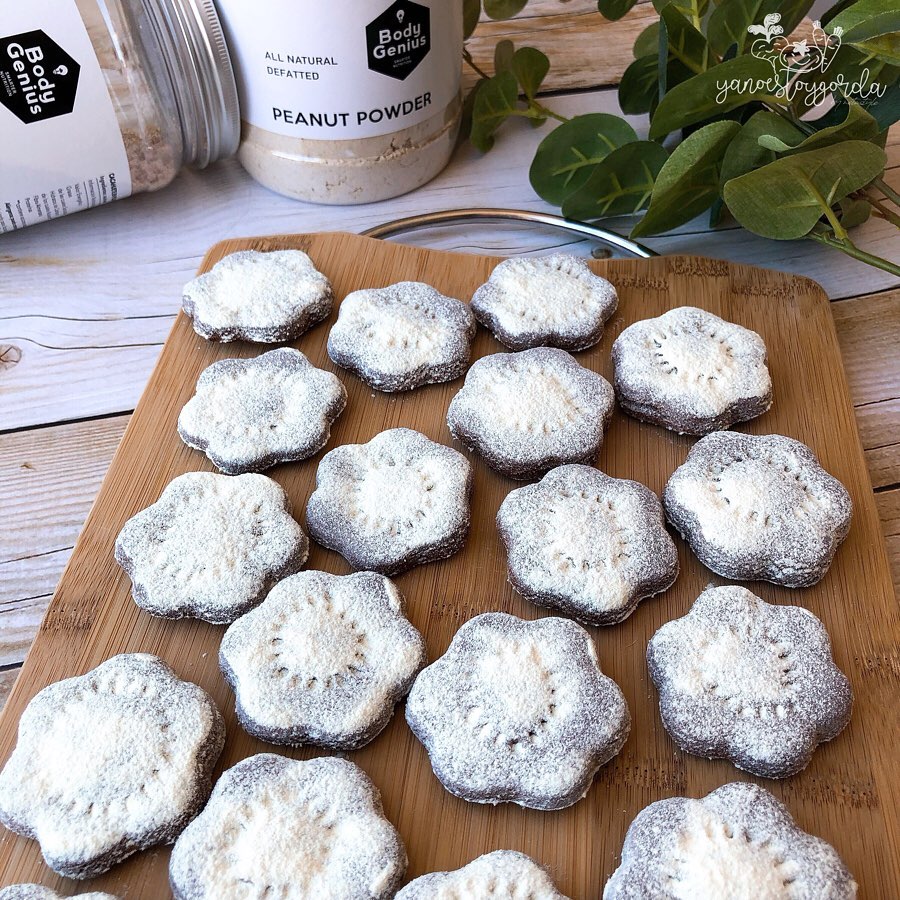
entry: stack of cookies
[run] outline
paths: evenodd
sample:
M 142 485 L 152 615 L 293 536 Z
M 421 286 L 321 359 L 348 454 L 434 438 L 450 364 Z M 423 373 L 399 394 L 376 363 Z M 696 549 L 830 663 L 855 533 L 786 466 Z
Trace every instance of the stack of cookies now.
M 603 670 L 589 626 L 616 627 L 645 600 L 669 590 L 680 573 L 673 528 L 707 569 L 726 579 L 804 588 L 824 577 L 851 522 L 850 496 L 804 444 L 789 437 L 731 432 L 730 427 L 765 414 L 774 396 L 761 336 L 700 308 L 682 307 L 623 328 L 612 345 L 613 385 L 571 355 L 598 344 L 619 303 L 615 287 L 574 256 L 504 260 L 467 303 L 420 282 L 403 282 L 351 292 L 342 301 L 326 345 L 335 372 L 316 368 L 300 350 L 282 346 L 253 357 L 219 360 L 202 373 L 176 424 L 183 443 L 204 453 L 219 472 L 190 472 L 173 479 L 156 502 L 127 520 L 115 542 L 115 558 L 131 580 L 134 601 L 152 617 L 200 619 L 224 627 L 218 662 L 243 730 L 269 745 L 353 752 L 378 738 L 405 697 L 405 718 L 446 791 L 468 802 L 557 811 L 579 802 L 629 738 L 632 718 L 621 689 Z M 139 850 L 171 842 L 170 883 L 177 900 L 242 897 L 319 898 L 565 898 L 548 870 L 516 849 L 498 849 L 453 871 L 426 874 L 401 887 L 408 863 L 402 837 L 385 815 L 377 787 L 356 763 L 332 754 L 301 762 L 267 751 L 244 759 L 212 781 L 225 738 L 223 719 L 212 699 L 155 656 L 122 653 L 82 676 L 48 686 L 32 700 L 21 719 L 17 748 L 0 774 L 0 822 L 39 843 L 48 867 L 69 878 L 93 878 Z M 645 652 L 664 727 L 683 752 L 724 759 L 759 777 L 786 778 L 806 767 L 818 745 L 836 738 L 851 718 L 852 687 L 834 663 L 823 623 L 801 606 L 771 605 L 738 584 L 705 589 L 687 614 L 660 627 Z M 732 782 L 698 800 L 678 797 L 649 805 L 634 821 L 603 897 L 686 897 L 750 896 L 852 898 L 857 886 L 834 850 L 797 827 L 786 808 L 762 787 Z M 329 280 L 303 251 L 233 253 L 185 287 L 183 310 L 207 341 L 291 342 L 330 315 L 335 295 Z M 461 624 L 443 655 L 432 661 L 394 577 L 459 552 L 470 537 L 474 475 L 481 464 L 514 481 L 495 515 L 512 590 L 553 614 L 530 621 L 489 609 Z M 407 427 L 386 428 L 365 443 L 343 443 L 320 455 L 303 530 L 279 481 L 262 472 L 319 455 L 348 402 L 346 376 L 384 393 L 410 392 L 466 376 L 447 407 L 447 444 Z M 659 496 L 638 481 L 610 476 L 594 466 L 618 401 L 619 410 L 647 424 L 699 438 Z M 342 555 L 353 574 L 304 570 L 311 540 Z M 477 323 L 506 348 L 469 364 Z M 56 897 L 36 884 L 0 890 L 0 900 Z

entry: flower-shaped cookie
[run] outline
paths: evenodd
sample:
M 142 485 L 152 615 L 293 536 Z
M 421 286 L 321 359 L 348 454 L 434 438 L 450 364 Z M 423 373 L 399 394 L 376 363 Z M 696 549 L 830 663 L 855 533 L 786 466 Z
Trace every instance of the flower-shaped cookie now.
M 443 295 L 429 285 L 416 282 L 402 282 L 382 288 L 359 290 L 351 293 L 340 303 L 338 320 L 331 329 L 328 340 L 328 354 L 335 363 L 351 371 L 373 388 L 386 392 L 410 390 L 422 385 L 449 381 L 462 375 L 467 368 L 476 325 L 472 312 L 464 302 Z
M 178 420 L 179 435 L 186 444 L 204 452 L 217 468 L 231 475 L 262 471 L 280 463 L 306 459 L 324 446 L 329 437 L 332 423 L 344 409 L 348 395 L 336 375 L 314 367 L 303 353 L 291 348 L 279 348 L 250 359 L 225 359 L 214 363 L 203 371 L 197 383 L 195 394 L 182 410 Z
M 484 803 L 512 802 L 535 809 L 559 809 L 572 805 L 586 794 L 597 770 L 619 752 L 630 730 L 630 714 L 619 686 L 601 672 L 594 644 L 585 629 L 570 620 L 552 617 L 528 622 L 504 613 L 484 613 L 466 622 L 456 633 L 446 654 L 419 673 L 407 700 L 406 717 L 413 732 L 426 747 L 435 774 L 448 791 L 469 801 Z
M 657 318 L 636 322 L 621 332 L 612 347 L 616 396 L 621 408 L 636 418 L 663 426 L 679 433 L 704 435 L 756 417 L 768 410 L 772 402 L 772 385 L 766 362 L 766 347 L 757 333 L 695 307 L 678 307 Z
M 730 432 L 716 432 L 699 440 L 665 486 L 663 497 L 667 518 L 676 527 L 705 566 L 723 577 L 739 580 L 764 580 L 789 587 L 806 587 L 819 581 L 828 569 L 838 547 L 849 531 L 852 509 L 850 497 L 841 483 L 822 469 L 813 452 L 801 442 L 778 435 L 755 436 Z
M 275 343 L 293 340 L 330 314 L 334 294 L 329 280 L 317 270 L 308 255 L 298 249 L 263 252 L 248 250 L 232 253 L 216 263 L 210 271 L 193 279 L 184 287 L 183 310 L 193 321 L 194 330 L 207 340 L 228 342 L 236 339 L 261 343 Z
M 489 898 L 503 900 L 569 900 L 556 889 L 548 873 L 528 856 L 518 851 L 498 850 L 481 856 L 459 869 L 453 871 L 432 873 L 421 876 L 408 883 L 396 896 L 396 900 L 482 900 Z
M 354 568 L 393 575 L 420 564 L 450 556 L 462 547 L 470 525 L 469 496 L 472 482 L 471 465 L 457 450 L 435 443 L 413 429 L 397 428 L 380 433 L 366 444 L 340 446 L 325 455 L 318 466 L 316 488 L 307 505 L 307 522 L 311 535 L 320 544 L 341 553 Z
M 388 724 L 396 702 L 405 695 L 427 658 L 424 640 L 403 614 L 403 599 L 392 581 L 381 575 L 366 571 L 343 577 L 309 570 L 280 581 L 261 605 L 230 625 L 222 640 L 219 659 L 223 674 L 236 693 L 238 719 L 250 734 L 273 743 L 295 745 L 310 743 L 338 749 L 352 749 L 368 743 Z
M 308 556 L 308 539 L 292 517 L 288 497 L 278 483 L 261 474 L 233 476 L 194 472 L 181 475 L 170 482 L 157 502 L 127 520 L 115 543 L 115 558 L 132 579 L 134 602 L 152 614 L 168 618 L 196 617 L 215 624 L 229 623 L 260 602 L 275 582 L 299 570 Z
M 652 638 L 646 651 L 650 674 L 659 691 L 661 716 L 668 732 L 683 750 L 709 758 L 727 758 L 740 768 L 762 777 L 784 778 L 806 767 L 819 743 L 835 738 L 850 720 L 853 697 L 849 682 L 833 662 L 829 637 L 822 623 L 806 608 L 768 604 L 742 586 L 709 587 L 695 602 L 688 615 L 663 625 Z
M 64 896 L 52 889 L 38 884 L 24 883 L 11 885 L 0 889 L 0 900 L 67 900 Z M 120 900 L 113 895 L 103 892 L 89 892 L 70 896 L 75 900 Z
M 280 898 L 284 900 L 344 900 L 349 897 L 382 900 L 393 897 L 405 872 L 408 860 L 400 836 L 384 815 L 379 792 L 361 768 L 349 761 L 330 756 L 300 762 L 273 754 L 259 754 L 243 760 L 221 776 L 205 809 L 184 831 L 172 851 L 169 873 L 175 900 L 222 900 L 226 898 Z
M 479 359 L 470 368 L 463 387 L 450 402 L 447 421 L 451 434 L 502 474 L 522 480 L 536 476 L 561 463 L 591 462 L 598 452 L 614 406 L 613 388 L 603 377 L 579 365 L 571 355 L 559 349 L 541 347 L 516 353 L 500 353 Z
M 642 810 L 629 827 L 623 846 L 621 864 L 604 887 L 603 900 L 632 900 L 636 898 L 658 898 L 662 900 L 830 900 L 851 900 L 856 897 L 856 883 L 834 849 L 826 842 L 799 829 L 785 806 L 767 791 L 753 784 L 737 782 L 724 785 L 700 800 L 678 797 L 657 801 Z
M 568 254 L 556 254 L 543 257 L 506 259 L 495 267 L 488 281 L 476 290 L 471 302 L 472 310 L 479 322 L 489 329 L 499 341 L 512 350 L 551 346 L 571 351 L 582 350 L 595 344 L 601 339 L 605 322 L 615 313 L 618 301 L 615 289 L 609 281 L 593 273 L 583 259 Z
M 162 660 L 147 654 L 124 654 L 111 658 L 87 674 L 48 685 L 30 701 L 20 719 L 17 746 L 0 774 L 0 820 L 7 828 L 39 842 L 46 864 L 65 877 L 81 879 L 97 876 L 140 849 L 173 841 L 204 803 L 211 789 L 212 771 L 224 745 L 225 733 L 222 717 L 208 695 L 196 685 L 180 680 Z
M 501 505 L 497 517 L 498 528 L 507 550 L 509 581 L 519 593 L 538 604 L 560 610 L 592 625 L 607 625 L 622 621 L 633 612 L 639 601 L 664 591 L 675 581 L 679 571 L 676 547 L 666 531 L 662 507 L 657 497 L 649 489 L 635 481 L 614 478 L 586 465 L 565 465 L 552 470 L 538 483 L 521 487 L 509 493 Z

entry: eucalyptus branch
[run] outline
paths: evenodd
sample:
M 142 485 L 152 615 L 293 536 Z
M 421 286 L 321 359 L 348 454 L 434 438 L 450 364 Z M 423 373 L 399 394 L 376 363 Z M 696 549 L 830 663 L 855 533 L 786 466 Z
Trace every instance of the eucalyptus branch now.
M 874 208 L 873 215 L 888 221 L 900 229 L 900 215 L 899 215 L 884 205 L 880 200 L 868 193 L 864 193 L 861 198 L 867 202 Z
M 872 180 L 872 185 L 879 189 L 884 195 L 888 199 L 896 205 L 900 207 L 900 194 L 892 188 L 884 181 L 883 176 Z
M 869 253 L 856 246 L 849 238 L 839 239 L 829 234 L 819 231 L 813 231 L 807 237 L 820 243 L 838 250 L 853 258 L 894 275 L 900 277 L 900 266 L 890 261 Z
M 468 48 L 463 48 L 463 59 L 470 67 L 474 71 L 478 74 L 481 79 L 486 80 L 490 77 L 474 60 Z

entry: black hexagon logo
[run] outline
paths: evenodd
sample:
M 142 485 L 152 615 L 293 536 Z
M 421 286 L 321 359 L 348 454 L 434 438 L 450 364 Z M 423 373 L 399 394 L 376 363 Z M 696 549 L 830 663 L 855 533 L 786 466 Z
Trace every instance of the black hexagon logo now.
M 369 69 L 399 80 L 404 80 L 411 74 L 427 55 L 431 47 L 430 22 L 430 8 L 408 0 L 397 0 L 366 26 Z
M 41 29 L 0 38 L 0 103 L 27 125 L 32 123 L 71 113 L 74 106 L 81 66 Z

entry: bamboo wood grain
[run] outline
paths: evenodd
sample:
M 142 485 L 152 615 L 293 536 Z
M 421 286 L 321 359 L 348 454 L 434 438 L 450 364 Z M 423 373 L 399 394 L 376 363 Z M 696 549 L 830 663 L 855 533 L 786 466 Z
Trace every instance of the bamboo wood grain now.
M 848 487 L 856 507 L 853 528 L 823 583 L 802 591 L 751 585 L 765 600 L 803 604 L 823 619 L 833 639 L 836 662 L 849 674 L 857 696 L 852 723 L 835 741 L 820 748 L 806 771 L 784 782 L 759 781 L 787 803 L 801 826 L 833 843 L 856 876 L 864 899 L 900 896 L 898 797 L 892 717 L 900 670 L 897 648 L 900 626 L 876 506 L 871 492 L 827 297 L 813 281 L 749 267 L 687 256 L 590 263 L 616 283 L 622 302 L 600 346 L 579 355 L 580 362 L 610 377 L 609 347 L 625 325 L 683 303 L 696 304 L 761 332 L 769 349 L 776 400 L 771 412 L 744 427 L 753 433 L 780 432 L 804 440 Z M 351 754 L 382 790 L 387 814 L 407 841 L 411 875 L 462 865 L 480 853 L 503 847 L 520 849 L 550 867 L 562 891 L 575 898 L 599 898 L 606 878 L 615 867 L 626 828 L 640 808 L 675 793 L 699 796 L 728 781 L 749 778 L 729 765 L 679 753 L 663 730 L 643 657 L 647 640 L 660 624 L 684 613 L 712 577 L 680 543 L 682 574 L 667 594 L 645 603 L 622 625 L 593 631 L 603 668 L 623 687 L 635 723 L 623 753 L 602 769 L 586 799 L 560 813 L 540 813 L 507 806 L 489 808 L 468 804 L 443 792 L 399 711 L 386 731 L 368 747 Z M 151 618 L 132 604 L 128 579 L 112 560 L 112 545 L 124 520 L 154 501 L 171 478 L 185 471 L 210 468 L 202 455 L 182 445 L 175 431 L 176 417 L 203 368 L 219 357 L 256 355 L 259 346 L 207 344 L 180 315 L 115 457 L 0 721 L 0 761 L 13 748 L 17 720 L 28 699 L 49 682 L 86 671 L 117 652 L 140 650 L 160 654 L 183 676 L 208 689 L 226 716 L 228 739 L 220 768 L 269 747 L 245 735 L 235 723 L 233 697 L 218 672 L 216 657 L 222 629 L 194 621 L 170 622 Z M 414 623 L 424 632 L 432 660 L 443 652 L 460 624 L 478 612 L 499 608 L 531 619 L 546 614 L 515 595 L 506 582 L 504 556 L 493 522 L 497 507 L 514 483 L 496 476 L 474 457 L 473 527 L 466 548 L 450 560 L 416 569 L 398 578 Z M 408 279 L 428 281 L 444 292 L 467 299 L 497 261 L 382 243 L 343 233 L 222 242 L 210 251 L 203 268 L 237 248 L 304 248 L 332 279 L 339 299 L 352 289 Z M 396 396 L 378 395 L 344 372 L 350 400 L 329 445 L 367 440 L 381 430 L 403 424 L 449 444 L 444 415 L 459 382 Z M 693 441 L 616 414 L 597 463 L 612 475 L 639 479 L 658 493 Z M 167 849 L 137 856 L 90 885 L 134 899 L 166 897 Z M 0 840 L 0 884 L 35 880 L 73 893 L 74 887 L 44 867 L 36 843 L 5 833 Z M 287 490 L 301 522 L 318 458 L 271 471 Z M 296 342 L 315 364 L 334 370 L 323 349 L 329 326 L 324 323 Z M 348 568 L 338 555 L 313 546 L 309 566 L 343 574 Z M 502 349 L 485 331 L 478 332 L 475 357 Z M 320 752 L 300 749 L 289 754 L 303 759 Z

